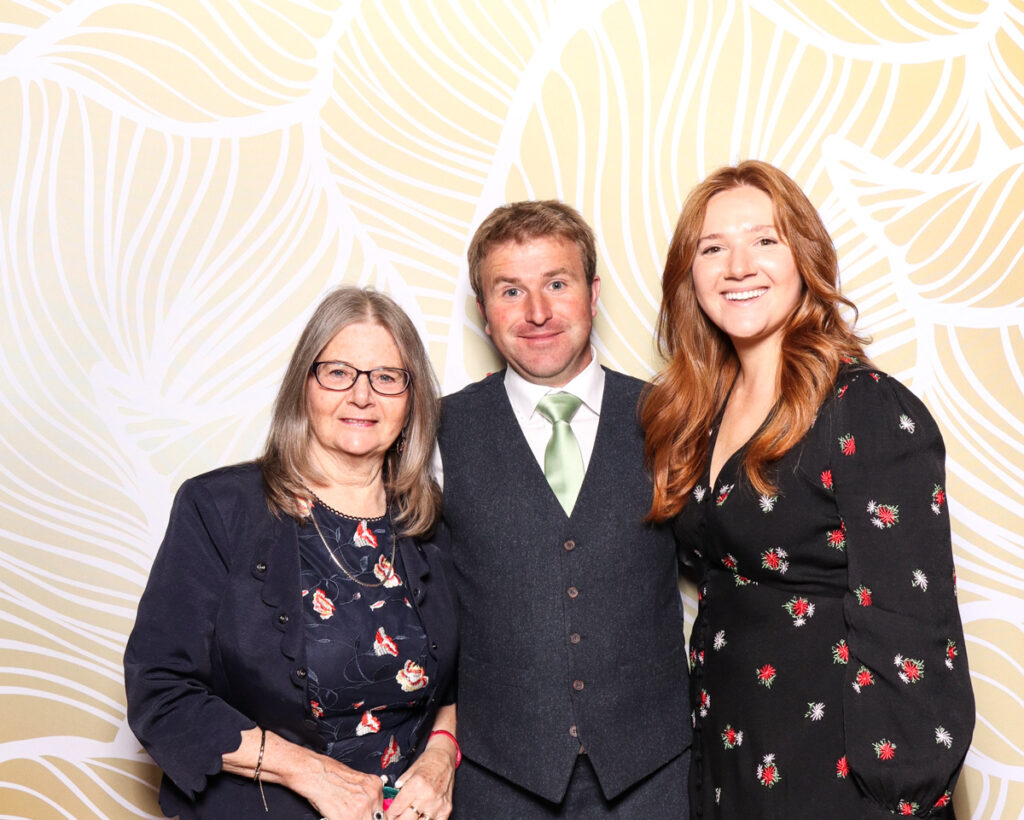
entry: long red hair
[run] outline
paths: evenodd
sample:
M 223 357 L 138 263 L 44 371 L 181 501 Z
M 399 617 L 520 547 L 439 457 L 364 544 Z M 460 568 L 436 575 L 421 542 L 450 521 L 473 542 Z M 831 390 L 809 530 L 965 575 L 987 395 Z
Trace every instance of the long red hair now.
M 671 242 L 662 279 L 663 297 L 657 323 L 657 348 L 667 364 L 648 389 L 639 414 L 646 433 L 645 454 L 653 476 L 654 496 L 648 519 L 661 522 L 679 512 L 702 475 L 709 455 L 709 433 L 740 367 L 729 337 L 710 321 L 698 304 L 691 271 L 709 200 L 718 193 L 742 186 L 758 188 L 771 198 L 777 231 L 791 250 L 804 286 L 801 299 L 783 329 L 781 363 L 776 389 L 777 401 L 765 424 L 748 445 L 743 464 L 745 475 L 759 493 L 774 493 L 771 465 L 802 439 L 831 388 L 844 358 L 866 359 L 864 348 L 866 341 L 841 314 L 845 306 L 856 320 L 856 308 L 838 290 L 838 261 L 834 245 L 818 213 L 799 186 L 782 171 L 766 163 L 752 160 L 719 169 L 692 190 L 682 208 Z

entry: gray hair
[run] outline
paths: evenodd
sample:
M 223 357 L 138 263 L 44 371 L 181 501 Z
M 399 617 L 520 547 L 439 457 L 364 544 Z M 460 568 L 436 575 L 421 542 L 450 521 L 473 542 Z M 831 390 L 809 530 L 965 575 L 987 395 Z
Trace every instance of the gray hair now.
M 395 521 L 402 535 L 417 536 L 430 534 L 440 513 L 440 492 L 431 470 L 439 417 L 439 388 L 425 348 L 409 317 L 390 297 L 369 289 L 341 287 L 328 294 L 318 305 L 301 334 L 276 397 L 269 432 L 260 462 L 264 478 L 268 505 L 274 513 L 302 518 L 296 499 L 308 497 L 304 481 L 326 481 L 310 458 L 311 425 L 307 405 L 307 389 L 312 365 L 333 337 L 348 325 L 368 321 L 386 329 L 395 341 L 404 367 L 412 374 L 407 422 L 404 431 L 404 449 L 393 445 L 385 454 L 384 475 L 387 497 L 396 510 Z

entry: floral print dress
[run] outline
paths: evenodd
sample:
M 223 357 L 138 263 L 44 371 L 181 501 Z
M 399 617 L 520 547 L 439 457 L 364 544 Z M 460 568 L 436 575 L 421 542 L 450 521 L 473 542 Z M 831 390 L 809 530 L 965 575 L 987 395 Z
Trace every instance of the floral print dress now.
M 691 776 L 691 805 L 696 817 L 858 820 L 896 816 L 952 817 L 951 794 L 973 730 L 974 708 L 957 600 L 944 479 L 944 449 L 939 431 L 924 405 L 894 378 L 853 365 L 841 371 L 834 390 L 804 440 L 779 461 L 775 475 L 777 494 L 759 496 L 742 476 L 742 449 L 728 460 L 711 488 L 707 470 L 675 523 L 684 561 L 699 568 L 699 610 L 691 641 L 691 687 L 695 731 Z
M 431 662 L 426 633 L 406 594 L 400 550 L 395 550 L 392 564 L 393 531 L 388 518 L 353 519 L 318 503 L 313 511 L 324 539 L 310 523 L 300 528 L 299 539 L 307 666 L 307 688 L 310 716 L 317 721 L 320 734 L 328 744 L 327 754 L 359 771 L 385 776 L 391 785 L 409 765 L 411 739 L 427 712 L 426 703 L 433 691 Z M 331 557 L 330 548 L 342 567 Z

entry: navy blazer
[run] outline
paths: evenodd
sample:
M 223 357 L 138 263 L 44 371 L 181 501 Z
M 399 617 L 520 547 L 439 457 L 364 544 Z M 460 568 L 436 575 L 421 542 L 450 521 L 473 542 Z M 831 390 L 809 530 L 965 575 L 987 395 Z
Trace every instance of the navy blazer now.
M 268 511 L 260 467 L 251 463 L 223 468 L 185 481 L 175 498 L 165 539 L 156 556 L 124 657 L 129 726 L 164 772 L 159 801 L 166 815 L 196 818 L 319 817 L 305 799 L 281 786 L 264 784 L 270 814 L 265 813 L 258 787 L 247 778 L 221 773 L 222 755 L 238 748 L 241 732 L 259 725 L 293 742 L 318 751 L 325 749 L 307 698 L 297 523 L 288 516 L 276 517 Z M 455 593 L 450 579 L 446 531 L 440 526 L 433 540 L 398 539 L 412 604 L 421 618 L 438 671 L 438 685 L 407 755 L 413 757 L 426 740 L 438 707 L 450 700 L 457 645 Z

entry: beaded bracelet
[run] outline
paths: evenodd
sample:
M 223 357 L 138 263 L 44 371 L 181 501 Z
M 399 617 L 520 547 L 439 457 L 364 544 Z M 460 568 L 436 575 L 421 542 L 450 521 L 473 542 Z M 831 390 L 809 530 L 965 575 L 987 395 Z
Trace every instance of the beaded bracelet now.
M 461 749 L 457 740 L 451 732 L 444 730 L 434 730 L 429 733 L 428 740 L 436 735 L 440 735 L 446 737 L 454 744 L 456 752 L 456 757 L 455 768 L 457 769 L 461 763 L 462 757 Z

